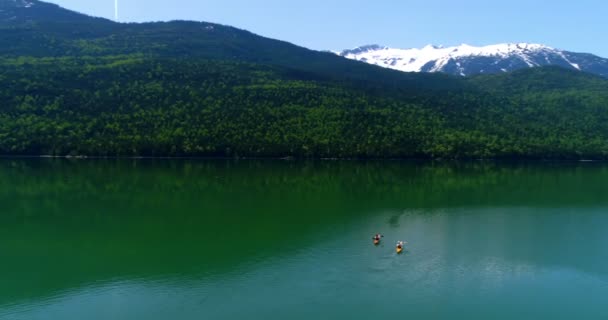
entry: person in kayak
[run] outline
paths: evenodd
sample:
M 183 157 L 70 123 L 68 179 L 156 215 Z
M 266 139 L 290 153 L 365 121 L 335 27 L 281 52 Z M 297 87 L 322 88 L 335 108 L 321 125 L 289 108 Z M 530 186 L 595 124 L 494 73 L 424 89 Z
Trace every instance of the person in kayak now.
M 404 243 L 403 241 L 398 241 L 400 242 L 397 242 L 396 248 L 399 249 L 403 249 Z
M 379 245 L 382 237 L 384 237 L 380 234 L 377 234 L 373 237 L 372 237 L 374 245 Z

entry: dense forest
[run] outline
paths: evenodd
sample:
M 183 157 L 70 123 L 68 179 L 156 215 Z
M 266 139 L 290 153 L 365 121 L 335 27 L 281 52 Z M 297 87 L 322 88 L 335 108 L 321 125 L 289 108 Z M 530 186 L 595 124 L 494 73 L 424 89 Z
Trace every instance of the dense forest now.
M 32 7 L 19 7 L 14 1 L 0 0 L 0 145 L 0 155 L 173 156 L 396 158 L 513 158 L 608 159 L 608 80 L 583 73 L 555 68 L 530 69 L 506 74 L 459 78 L 436 74 L 410 74 L 387 70 L 324 53 L 312 51 L 283 42 L 264 38 L 235 28 L 205 23 L 183 22 L 139 24 L 119 24 L 70 12 L 53 5 L 35 1 Z

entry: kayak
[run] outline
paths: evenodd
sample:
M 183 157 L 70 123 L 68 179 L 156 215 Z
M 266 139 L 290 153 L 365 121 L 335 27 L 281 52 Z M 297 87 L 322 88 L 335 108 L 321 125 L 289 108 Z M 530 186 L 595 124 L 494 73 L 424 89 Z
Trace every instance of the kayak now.
M 380 241 L 380 240 L 375 239 L 373 240 L 374 244 L 375 245 L 379 245 Z
M 397 254 L 401 254 L 403 250 L 403 248 L 398 248 L 397 246 L 396 250 Z

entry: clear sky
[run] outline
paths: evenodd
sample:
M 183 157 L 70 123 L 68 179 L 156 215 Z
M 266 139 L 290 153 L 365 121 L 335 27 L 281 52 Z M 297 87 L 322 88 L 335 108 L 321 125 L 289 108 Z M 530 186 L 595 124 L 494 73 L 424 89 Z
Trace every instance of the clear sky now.
M 577 52 L 588 52 L 608 57 L 608 0 L 579 0 L 575 1 L 555 0 L 513 0 L 505 1 L 477 0 L 307 0 L 119 0 L 119 21 L 137 22 L 182 19 L 213 22 L 235 26 L 268 37 L 284 40 L 313 49 L 324 50 L 336 50 L 355 47 L 366 44 L 378 44 L 402 48 L 421 47 L 427 44 L 454 45 L 465 43 L 472 45 L 485 45 L 506 42 L 533 42 Z M 47 0 L 70 9 L 97 16 L 114 18 L 114 0 Z

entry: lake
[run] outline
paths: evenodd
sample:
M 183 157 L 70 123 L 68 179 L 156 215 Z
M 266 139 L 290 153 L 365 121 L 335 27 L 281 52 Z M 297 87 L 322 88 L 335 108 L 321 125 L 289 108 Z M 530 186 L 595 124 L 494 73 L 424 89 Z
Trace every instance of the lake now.
M 608 319 L 608 163 L 382 162 L 328 161 L 132 160 L 0 159 L 0 319 L 92 319 L 374 319 Z M 397 240 L 408 241 L 404 254 L 396 255 L 394 246 Z M 385 235 L 381 246 L 374 247 L 370 237 L 379 231 Z

